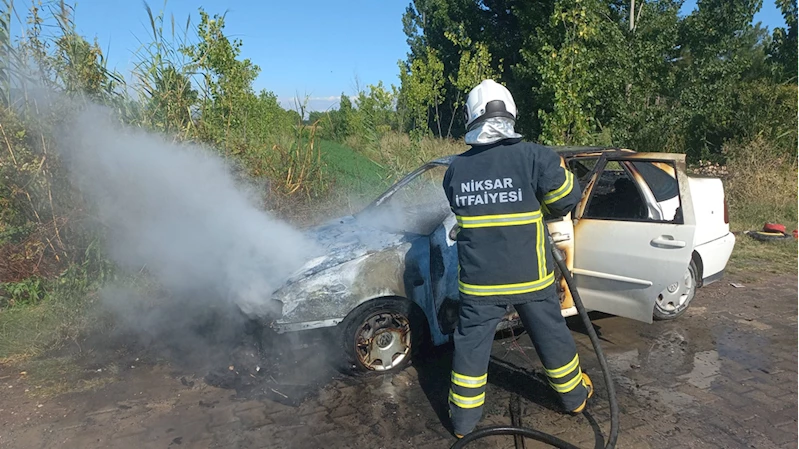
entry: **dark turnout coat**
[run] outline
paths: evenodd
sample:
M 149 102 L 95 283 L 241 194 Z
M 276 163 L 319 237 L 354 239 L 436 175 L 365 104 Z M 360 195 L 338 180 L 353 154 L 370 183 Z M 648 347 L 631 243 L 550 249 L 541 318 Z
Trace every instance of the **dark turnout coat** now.
M 561 166 L 561 158 L 552 149 L 516 139 L 507 139 L 493 144 L 475 146 L 455 158 L 445 174 L 443 186 L 460 228 L 457 237 L 459 264 L 459 289 L 463 300 L 469 302 L 500 304 L 518 304 L 540 299 L 555 294 L 554 265 L 548 241 L 544 215 L 559 217 L 568 214 L 581 199 L 581 190 L 575 177 Z

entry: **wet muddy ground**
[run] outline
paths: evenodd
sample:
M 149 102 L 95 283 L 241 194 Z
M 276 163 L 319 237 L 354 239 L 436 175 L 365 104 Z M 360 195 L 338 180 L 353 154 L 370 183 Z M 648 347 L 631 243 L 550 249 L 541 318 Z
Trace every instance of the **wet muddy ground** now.
M 274 448 L 449 447 L 454 441 L 447 428 L 446 401 L 451 353 L 442 347 L 401 373 L 390 376 L 343 376 L 324 357 L 326 334 L 306 338 L 296 349 L 280 356 L 280 368 L 265 363 L 256 347 L 244 347 L 232 352 L 232 365 L 197 371 L 162 360 L 149 360 L 146 354 L 122 354 L 113 381 L 91 391 L 38 399 L 30 393 L 35 387 L 29 377 L 7 367 L 0 369 L 0 447 L 7 448 Z M 615 317 L 597 316 L 594 323 L 603 341 L 616 384 L 621 413 L 620 448 L 797 448 L 797 276 L 769 277 L 737 289 L 726 279 L 701 290 L 687 314 L 676 321 L 645 324 Z M 593 377 L 597 391 L 584 415 L 573 417 L 558 413 L 552 396 L 539 374 L 541 368 L 527 335 L 505 335 L 495 341 L 483 426 L 510 423 L 513 419 L 584 447 L 594 447 L 609 430 L 609 417 L 606 392 L 588 338 L 572 323 L 584 367 Z M 472 447 L 516 448 L 513 438 L 499 437 L 475 443 Z M 543 447 L 527 440 L 525 448 Z

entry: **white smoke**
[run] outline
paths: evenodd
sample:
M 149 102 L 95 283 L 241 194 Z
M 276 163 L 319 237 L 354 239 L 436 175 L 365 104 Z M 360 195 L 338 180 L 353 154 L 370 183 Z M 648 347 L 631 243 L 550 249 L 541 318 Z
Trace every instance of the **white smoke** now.
M 59 148 L 77 186 L 95 204 L 100 220 L 108 231 L 107 245 L 111 258 L 121 266 L 133 269 L 144 269 L 168 290 L 179 292 L 202 292 L 204 297 L 220 301 L 233 301 L 243 312 L 254 318 L 278 314 L 268 296 L 318 251 L 299 231 L 262 211 L 242 186 L 237 184 L 229 168 L 220 157 L 196 145 L 175 143 L 138 129 L 120 126 L 103 107 L 89 107 L 72 119 L 64 135 L 58 137 Z

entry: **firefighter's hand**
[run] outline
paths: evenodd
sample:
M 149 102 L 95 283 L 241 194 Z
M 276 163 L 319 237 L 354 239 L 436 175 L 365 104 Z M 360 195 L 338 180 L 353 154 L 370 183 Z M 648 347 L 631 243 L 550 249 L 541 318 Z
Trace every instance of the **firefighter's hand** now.
M 450 229 L 449 236 L 450 240 L 455 241 L 457 241 L 457 235 L 459 231 L 459 225 L 456 223 L 451 230 Z

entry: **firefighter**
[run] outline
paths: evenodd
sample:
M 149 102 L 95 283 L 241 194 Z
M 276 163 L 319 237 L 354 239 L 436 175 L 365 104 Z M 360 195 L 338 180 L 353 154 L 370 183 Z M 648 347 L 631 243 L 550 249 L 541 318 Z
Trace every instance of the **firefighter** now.
M 581 195 L 579 186 L 573 175 L 562 166 L 561 159 L 552 149 L 524 141 L 514 130 L 517 109 L 509 90 L 492 80 L 484 80 L 469 93 L 465 107 L 467 132 L 464 139 L 472 148 L 454 158 L 444 177 L 443 187 L 458 222 L 457 243 L 459 266 L 460 309 L 458 326 L 454 336 L 454 350 L 448 403 L 454 432 L 458 438 L 472 431 L 482 417 L 491 347 L 497 326 L 511 304 L 516 308 L 544 366 L 549 385 L 559 394 L 565 412 L 580 414 L 594 391 L 588 375 L 582 372 L 574 340 L 561 313 L 554 274 L 554 265 L 544 217 L 563 217 L 579 203 Z

